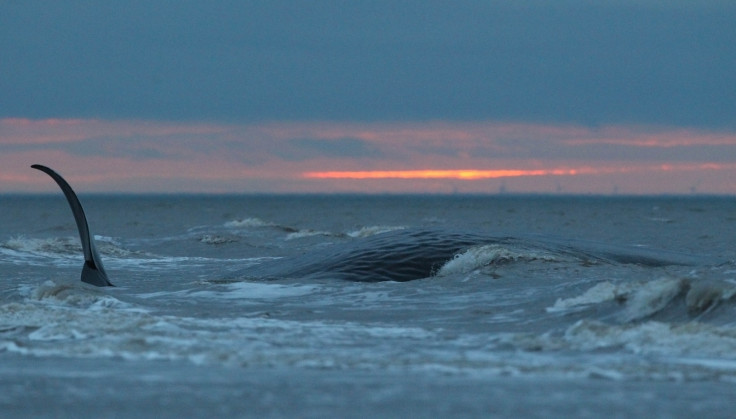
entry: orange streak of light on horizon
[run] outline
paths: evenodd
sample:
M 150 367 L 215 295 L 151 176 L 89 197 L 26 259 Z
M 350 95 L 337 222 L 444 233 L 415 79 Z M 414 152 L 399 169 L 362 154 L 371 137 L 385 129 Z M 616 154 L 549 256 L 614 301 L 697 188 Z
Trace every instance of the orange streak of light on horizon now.
M 383 171 L 379 170 L 371 171 L 314 171 L 301 173 L 303 178 L 320 179 L 452 179 L 467 180 L 490 179 L 517 177 L 554 176 L 595 175 L 618 173 L 643 172 L 666 172 L 703 170 L 708 171 L 719 170 L 736 169 L 736 164 L 703 163 L 701 164 L 663 164 L 651 166 L 604 168 L 583 167 L 577 168 L 537 169 L 515 169 L 481 170 L 472 169 L 460 170 L 403 170 Z
M 323 179 L 460 179 L 464 180 L 487 179 L 530 176 L 563 176 L 590 173 L 595 173 L 596 171 L 592 169 L 550 169 L 528 170 L 506 169 L 504 170 L 415 170 L 393 171 L 340 171 L 306 172 L 302 175 L 306 178 Z

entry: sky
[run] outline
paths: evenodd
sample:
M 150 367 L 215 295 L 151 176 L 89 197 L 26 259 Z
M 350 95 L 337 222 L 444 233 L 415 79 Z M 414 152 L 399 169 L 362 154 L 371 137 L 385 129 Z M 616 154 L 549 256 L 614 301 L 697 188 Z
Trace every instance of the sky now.
M 709 0 L 407 1 L 104 1 L 37 1 L 3 0 L 0 9 L 0 192 L 52 192 L 56 186 L 29 165 L 40 162 L 57 170 L 80 192 L 171 193 L 310 193 L 315 192 L 428 193 L 736 194 L 736 129 L 736 2 Z

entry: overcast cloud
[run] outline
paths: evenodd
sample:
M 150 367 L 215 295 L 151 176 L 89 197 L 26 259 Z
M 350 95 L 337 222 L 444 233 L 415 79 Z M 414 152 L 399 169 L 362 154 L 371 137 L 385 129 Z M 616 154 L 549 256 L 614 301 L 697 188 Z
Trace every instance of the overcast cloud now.
M 55 1 L 0 1 L 0 192 L 54 190 L 47 180 L 27 167 L 35 162 L 51 165 L 86 190 L 138 192 L 399 192 L 496 191 L 598 193 L 685 193 L 689 191 L 736 194 L 736 86 L 736 1 L 637 0 L 391 1 L 173 1 Z
M 507 120 L 599 124 L 630 123 L 678 125 L 736 129 L 736 1 L 459 1 L 424 0 L 415 2 L 379 1 L 9 1 L 0 5 L 0 117 L 81 117 L 137 119 L 260 121 L 264 120 Z

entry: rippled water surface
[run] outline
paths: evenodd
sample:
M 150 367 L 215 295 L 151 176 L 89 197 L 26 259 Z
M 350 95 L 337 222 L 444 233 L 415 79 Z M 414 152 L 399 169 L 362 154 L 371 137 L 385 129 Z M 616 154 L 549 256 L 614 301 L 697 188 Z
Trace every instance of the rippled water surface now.
M 730 401 L 736 396 L 736 278 L 736 199 L 701 197 L 626 198 L 517 196 L 80 196 L 114 288 L 97 288 L 78 281 L 83 260 L 74 221 L 64 198 L 60 196 L 0 196 L 0 371 L 0 407 L 11 415 L 77 416 L 92 413 L 110 416 L 284 416 L 321 417 L 497 415 L 554 416 L 644 415 L 729 417 Z

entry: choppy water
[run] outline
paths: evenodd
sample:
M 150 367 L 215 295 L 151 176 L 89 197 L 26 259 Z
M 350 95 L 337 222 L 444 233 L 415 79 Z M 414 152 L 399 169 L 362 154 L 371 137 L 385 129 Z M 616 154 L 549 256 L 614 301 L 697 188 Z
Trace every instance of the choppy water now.
M 344 196 L 167 196 L 159 197 L 81 196 L 114 288 L 96 288 L 80 282 L 81 250 L 70 210 L 61 194 L 48 196 L 0 196 L 0 407 L 10 415 L 78 416 L 83 413 L 112 416 L 168 416 L 187 415 L 340 417 L 391 416 L 560 416 L 639 415 L 728 417 L 736 388 L 736 200 L 732 198 L 680 198 Z

